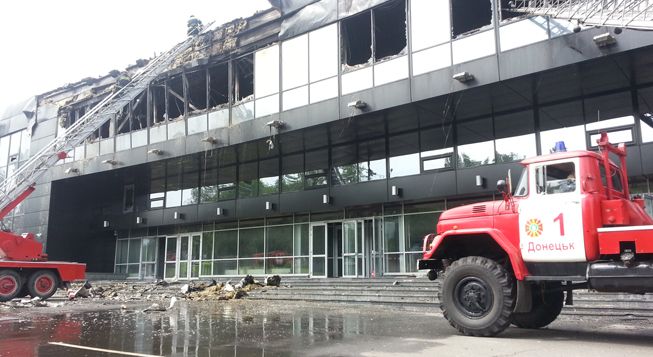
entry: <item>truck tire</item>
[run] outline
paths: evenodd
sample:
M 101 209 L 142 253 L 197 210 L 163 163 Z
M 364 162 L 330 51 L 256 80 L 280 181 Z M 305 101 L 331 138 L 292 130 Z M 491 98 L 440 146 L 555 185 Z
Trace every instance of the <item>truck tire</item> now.
M 32 297 L 38 297 L 44 300 L 52 296 L 56 291 L 58 287 L 59 283 L 57 275 L 53 272 L 49 270 L 39 270 L 34 272 L 30 275 L 28 279 L 27 286 L 29 292 Z
M 520 328 L 535 329 L 541 328 L 546 326 L 553 322 L 558 317 L 563 307 L 564 299 L 564 295 L 560 282 L 546 282 L 541 285 L 535 286 L 532 291 L 532 308 L 530 312 L 524 313 L 513 313 L 512 318 L 512 324 Z
M 441 310 L 444 316 L 452 326 L 462 333 L 469 336 L 494 336 L 505 330 L 511 323 L 510 317 L 515 303 L 514 294 L 514 278 L 500 265 L 487 257 L 471 256 L 462 258 L 454 262 L 445 272 L 440 293 Z
M 16 272 L 12 270 L 0 270 L 0 302 L 4 302 L 9 301 L 17 297 L 21 289 L 22 282 L 20 275 Z

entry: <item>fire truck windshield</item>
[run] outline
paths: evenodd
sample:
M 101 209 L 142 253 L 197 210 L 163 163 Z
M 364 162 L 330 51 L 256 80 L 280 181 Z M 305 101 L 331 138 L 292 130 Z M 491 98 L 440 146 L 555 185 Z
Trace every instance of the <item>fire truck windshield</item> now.
M 514 192 L 514 196 L 517 197 L 522 197 L 527 196 L 528 192 L 528 172 L 527 168 L 523 168 L 521 175 L 515 190 Z

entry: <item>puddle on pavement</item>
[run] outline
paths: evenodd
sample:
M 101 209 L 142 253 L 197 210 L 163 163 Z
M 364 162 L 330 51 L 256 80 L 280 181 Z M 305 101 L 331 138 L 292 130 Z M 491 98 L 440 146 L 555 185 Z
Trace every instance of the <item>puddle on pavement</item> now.
M 50 342 L 62 342 L 70 344 L 145 354 L 173 356 L 214 356 L 218 355 L 263 356 L 287 355 L 294 352 L 300 352 L 311 346 L 315 346 L 362 335 L 381 335 L 390 330 L 395 334 L 402 329 L 402 325 L 414 327 L 414 319 L 398 314 L 383 317 L 384 309 L 367 310 L 354 307 L 294 307 L 282 304 L 272 305 L 250 302 L 233 304 L 207 302 L 203 303 L 181 303 L 173 310 L 166 312 L 145 313 L 138 311 L 118 310 L 34 316 L 17 320 L 0 321 L 0 356 L 54 356 L 65 355 L 69 357 L 94 355 L 98 353 L 47 344 Z

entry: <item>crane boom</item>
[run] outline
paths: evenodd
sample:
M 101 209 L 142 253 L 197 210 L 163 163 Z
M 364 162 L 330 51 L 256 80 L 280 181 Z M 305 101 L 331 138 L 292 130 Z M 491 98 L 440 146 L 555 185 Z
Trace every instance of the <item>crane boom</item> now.
M 151 81 L 166 70 L 177 56 L 193 45 L 196 36 L 191 36 L 168 51 L 156 57 L 136 73 L 127 85 L 117 90 L 102 100 L 77 121 L 67 128 L 64 134 L 54 139 L 44 147 L 34 154 L 11 175 L 0 184 L 0 211 L 5 215 L 32 192 L 37 179 L 60 160 L 66 158 L 68 153 L 81 144 L 90 136 L 147 88 Z

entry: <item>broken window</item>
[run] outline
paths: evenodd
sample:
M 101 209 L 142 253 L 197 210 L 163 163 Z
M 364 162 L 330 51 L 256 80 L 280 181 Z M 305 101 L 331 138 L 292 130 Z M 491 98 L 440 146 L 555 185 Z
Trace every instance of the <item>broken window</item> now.
M 371 12 L 367 11 L 357 15 L 353 16 L 342 21 L 341 26 L 342 38 L 341 36 L 342 64 L 346 66 L 355 66 L 368 63 L 372 57 L 371 17 Z
M 234 73 L 233 78 L 234 78 L 233 93 L 234 102 L 240 102 L 253 96 L 254 92 L 254 78 L 253 53 L 238 59 L 233 62 Z
M 225 63 L 208 69 L 209 75 L 209 108 L 214 109 L 219 109 L 227 105 L 229 101 L 228 70 L 228 65 Z
M 184 109 L 185 105 L 182 76 L 178 76 L 171 79 L 167 82 L 168 95 L 167 100 L 168 105 L 167 110 L 169 120 L 175 120 L 180 118 L 184 116 Z
M 147 126 L 146 118 L 147 112 L 147 92 L 143 91 L 132 103 L 131 131 L 145 129 Z
M 162 122 L 166 119 L 165 90 L 165 84 L 157 84 L 151 87 L 152 109 L 153 124 Z
M 204 69 L 199 71 L 191 72 L 186 74 L 188 99 L 188 105 L 190 113 L 197 112 L 207 109 L 207 71 Z
M 110 136 L 111 121 L 109 120 L 108 120 L 98 129 L 98 133 L 97 137 L 101 139 L 109 138 Z
M 127 105 L 120 110 L 116 115 L 116 134 L 122 134 L 127 133 L 132 130 L 130 124 L 131 114 L 130 105 Z
M 407 45 L 406 16 L 406 5 L 405 0 L 394 1 L 373 10 L 374 18 L 374 38 L 375 46 L 374 57 L 376 61 L 392 56 L 402 54 Z
M 519 17 L 524 15 L 523 13 L 512 11 L 512 7 L 510 4 L 512 1 L 514 4 L 514 1 L 508 0 L 500 0 L 500 12 L 501 20 L 503 21 L 507 20 L 511 18 Z
M 452 34 L 454 38 L 474 32 L 492 23 L 492 2 L 489 0 L 452 0 Z

